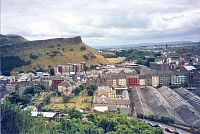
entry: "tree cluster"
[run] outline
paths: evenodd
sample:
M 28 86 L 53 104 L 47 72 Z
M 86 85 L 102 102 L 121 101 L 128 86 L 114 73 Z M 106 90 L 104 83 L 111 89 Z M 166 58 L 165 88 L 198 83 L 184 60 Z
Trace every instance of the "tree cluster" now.
M 136 50 L 130 49 L 132 50 L 117 51 L 115 54 L 120 57 L 126 57 L 126 59 L 124 60 L 128 61 L 133 60 L 137 60 L 137 64 L 145 65 L 146 66 L 150 66 L 150 62 L 154 62 L 155 60 L 154 58 L 155 52 L 146 51 Z
M 149 125 L 145 122 L 134 118 L 129 118 L 125 115 L 117 113 L 97 113 L 89 114 L 86 118 L 89 120 L 86 122 L 84 122 L 82 113 L 74 109 L 67 110 L 69 117 L 52 119 L 50 120 L 43 117 L 42 116 L 34 117 L 31 116 L 29 111 L 22 110 L 20 106 L 7 103 L 4 102 L 1 106 L 1 123 L 2 133 L 9 133 L 16 134 L 20 133 L 37 134 L 41 133 L 44 134 L 106 134 L 144 134 L 163 134 L 163 130 L 159 128 L 154 128 Z
M 137 117 L 142 119 L 146 119 L 151 121 L 155 121 L 167 124 L 173 124 L 174 123 L 174 119 L 170 118 L 171 117 L 166 117 L 162 116 L 160 117 L 157 115 L 148 115 L 148 116 L 141 114 L 137 114 Z
M 29 86 L 31 87 L 27 87 L 24 91 L 22 95 L 17 95 L 19 94 L 14 93 L 10 95 L 6 98 L 11 104 L 17 104 L 28 105 L 31 101 L 34 95 L 39 93 L 43 90 L 42 89 L 41 87 L 33 86 Z
M 73 91 L 75 95 L 76 96 L 80 94 L 80 92 L 84 90 L 84 86 L 80 85 L 79 86 L 74 89 L 76 90 L 73 90 Z
M 96 91 L 98 87 L 94 84 L 91 85 L 87 87 L 87 92 L 88 96 L 93 96 L 94 92 Z

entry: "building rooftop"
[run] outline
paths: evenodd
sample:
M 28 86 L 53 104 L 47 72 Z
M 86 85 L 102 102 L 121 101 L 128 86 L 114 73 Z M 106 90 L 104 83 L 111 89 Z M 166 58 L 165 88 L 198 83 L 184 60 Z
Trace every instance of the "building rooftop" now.
M 188 71 L 194 70 L 197 69 L 193 66 L 184 66 L 184 68 Z
M 33 111 L 32 113 L 31 111 L 31 116 L 34 116 L 35 117 L 39 115 L 40 114 L 47 118 L 51 118 L 55 116 L 57 114 L 53 112 L 37 112 Z

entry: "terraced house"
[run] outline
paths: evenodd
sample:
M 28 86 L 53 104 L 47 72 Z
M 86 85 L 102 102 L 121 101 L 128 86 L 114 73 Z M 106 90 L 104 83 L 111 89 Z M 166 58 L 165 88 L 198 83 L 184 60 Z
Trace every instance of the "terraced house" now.
M 134 84 L 129 80 L 127 80 L 132 78 L 130 77 L 135 75 L 135 74 L 134 70 L 129 69 L 125 68 L 121 69 L 115 69 L 109 70 L 106 72 L 102 72 L 104 73 L 99 74 L 96 80 L 97 85 L 103 85 L 117 87 L 126 87 L 130 84 Z M 135 84 L 137 83 L 136 81 Z
M 116 89 L 111 88 L 108 86 L 98 86 L 98 88 L 94 95 L 93 100 L 93 110 L 96 111 L 102 112 L 107 111 L 118 111 L 126 114 L 130 114 L 131 113 L 130 102 L 129 95 L 127 90 L 125 90 L 121 92 L 117 92 Z

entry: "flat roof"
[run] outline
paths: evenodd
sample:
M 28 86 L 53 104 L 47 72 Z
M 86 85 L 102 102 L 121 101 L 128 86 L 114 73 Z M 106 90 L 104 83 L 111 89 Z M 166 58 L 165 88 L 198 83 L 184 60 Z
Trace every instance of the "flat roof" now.
M 185 69 L 190 71 L 191 70 L 197 69 L 193 66 L 184 66 Z
M 108 106 L 96 106 L 92 109 L 100 112 L 104 112 L 108 110 Z
M 53 112 L 37 112 L 33 111 L 32 113 L 31 111 L 31 116 L 34 116 L 35 117 L 39 115 L 40 114 L 42 114 L 44 117 L 51 118 L 53 117 L 57 114 Z

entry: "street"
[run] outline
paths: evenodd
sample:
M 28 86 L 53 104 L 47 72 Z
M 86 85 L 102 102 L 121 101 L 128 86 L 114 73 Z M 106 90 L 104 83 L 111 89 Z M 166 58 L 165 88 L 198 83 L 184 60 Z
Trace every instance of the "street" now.
M 174 131 L 176 129 L 173 127 L 162 123 L 151 121 L 149 121 L 145 120 L 148 122 L 153 124 L 153 125 L 157 124 L 162 126 L 163 129 L 168 128 L 169 128 Z M 178 132 L 181 132 L 183 134 L 193 134 L 191 133 L 186 131 L 178 128 L 176 128 L 177 133 Z M 166 132 L 164 129 L 164 133 L 167 134 L 171 134 L 173 133 Z

